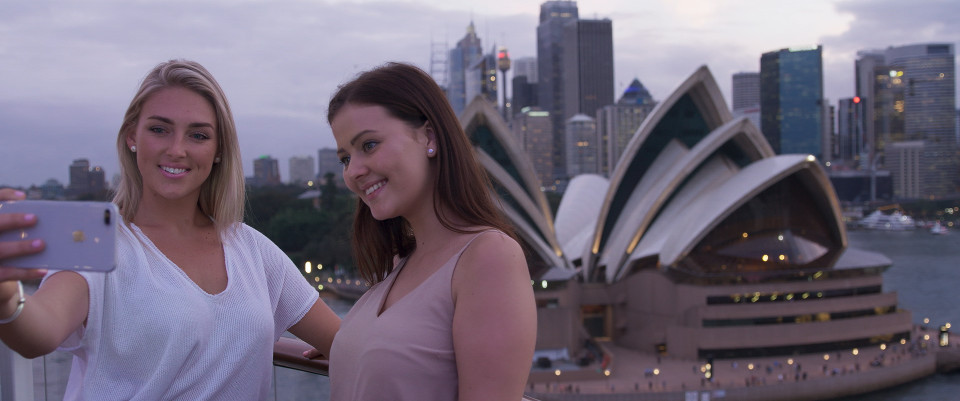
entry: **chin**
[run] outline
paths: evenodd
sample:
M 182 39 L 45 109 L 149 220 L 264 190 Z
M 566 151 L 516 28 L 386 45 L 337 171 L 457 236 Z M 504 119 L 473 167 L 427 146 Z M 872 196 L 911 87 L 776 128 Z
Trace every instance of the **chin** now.
M 397 217 L 397 214 L 380 211 L 371 208 L 370 211 L 371 216 L 376 220 L 381 221 L 388 220 L 392 218 Z

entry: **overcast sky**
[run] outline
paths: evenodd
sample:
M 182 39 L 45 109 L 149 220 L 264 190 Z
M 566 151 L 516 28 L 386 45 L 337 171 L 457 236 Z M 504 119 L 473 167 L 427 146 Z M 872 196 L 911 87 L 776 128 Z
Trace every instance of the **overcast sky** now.
M 224 87 L 237 120 L 246 175 L 252 174 L 252 159 L 267 154 L 280 160 L 282 179 L 287 180 L 288 157 L 315 154 L 317 149 L 335 145 L 325 120 L 326 103 L 335 87 L 361 71 L 388 61 L 407 61 L 430 71 L 432 46 L 452 47 L 463 35 L 472 19 L 485 49 L 506 45 L 512 58 L 536 56 L 536 30 L 541 0 L 408 0 L 386 1 L 346 0 L 163 0 L 0 0 L 0 185 L 29 186 L 53 178 L 68 185 L 68 165 L 80 157 L 105 168 L 108 179 L 118 172 L 114 143 L 122 114 L 144 74 L 158 62 L 173 58 L 193 59 L 205 65 Z M 960 43 L 960 2 L 953 0 L 818 0 L 794 1 L 742 0 L 595 0 L 578 2 L 580 17 L 612 19 L 617 97 L 633 78 L 638 78 L 659 101 L 702 64 L 710 68 L 729 102 L 731 74 L 742 71 L 758 71 L 760 54 L 777 49 L 820 44 L 824 45 L 825 93 L 831 104 L 853 94 L 853 74 L 856 51 L 927 42 Z

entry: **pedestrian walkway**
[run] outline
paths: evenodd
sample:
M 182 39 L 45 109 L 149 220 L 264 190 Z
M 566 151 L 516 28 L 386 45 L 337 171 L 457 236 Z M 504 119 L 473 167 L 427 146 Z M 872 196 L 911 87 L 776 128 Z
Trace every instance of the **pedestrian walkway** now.
M 930 375 L 936 371 L 936 353 L 940 351 L 936 330 L 926 330 L 918 325 L 912 334 L 912 340 L 876 346 L 825 353 L 772 358 L 755 358 L 739 360 L 718 360 L 708 369 L 703 361 L 692 361 L 659 356 L 619 347 L 611 343 L 600 343 L 613 356 L 608 366 L 602 368 L 596 364 L 586 367 L 584 372 L 561 370 L 559 375 L 532 375 L 527 394 L 542 400 L 577 400 L 582 399 L 623 400 L 685 400 L 724 399 L 733 394 L 770 394 L 772 389 L 808 388 L 813 381 L 826 391 L 836 394 L 855 394 L 873 386 L 879 389 Z M 818 398 L 792 398 L 798 396 L 792 390 L 781 391 L 783 398 L 756 398 L 771 400 L 814 399 Z M 954 353 L 960 351 L 958 335 L 952 335 L 950 348 Z M 706 378 L 708 371 L 712 377 Z

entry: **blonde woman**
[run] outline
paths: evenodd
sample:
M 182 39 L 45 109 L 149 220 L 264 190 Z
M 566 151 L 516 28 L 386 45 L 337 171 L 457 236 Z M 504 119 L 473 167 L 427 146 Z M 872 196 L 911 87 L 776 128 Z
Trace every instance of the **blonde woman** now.
M 114 199 L 124 219 L 118 235 L 118 262 L 115 271 L 104 273 L 50 272 L 34 295 L 26 297 L 19 311 L 13 309 L 21 297 L 16 280 L 0 282 L 0 319 L 19 313 L 0 327 L 0 338 L 11 348 L 29 358 L 60 349 L 74 354 L 65 400 L 263 400 L 271 394 L 273 344 L 287 329 L 326 355 L 341 320 L 324 304 L 285 254 L 264 236 L 243 223 L 244 183 L 236 129 L 227 99 L 212 75 L 197 62 L 174 60 L 160 64 L 147 74 L 127 109 L 116 140 L 123 177 Z M 0 268 L 0 277 L 18 278 L 11 268 Z M 39 272 L 24 271 L 18 274 L 23 278 Z

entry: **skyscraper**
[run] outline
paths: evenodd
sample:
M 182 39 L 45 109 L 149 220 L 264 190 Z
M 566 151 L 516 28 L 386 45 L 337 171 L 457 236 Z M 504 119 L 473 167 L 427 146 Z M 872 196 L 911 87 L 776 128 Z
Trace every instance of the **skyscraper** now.
M 466 93 L 467 78 L 466 75 L 468 69 L 475 64 L 482 54 L 481 42 L 476 33 L 472 20 L 468 27 L 465 35 L 449 53 L 448 64 L 448 70 L 449 76 L 447 90 L 447 96 L 449 101 L 455 112 L 459 115 L 465 107 L 469 100 Z
M 761 124 L 760 119 L 760 74 L 757 72 L 740 72 L 732 75 L 732 113 L 734 117 L 747 117 L 759 128 Z
M 550 112 L 554 127 L 554 171 L 556 179 L 567 180 L 565 129 L 567 120 L 578 114 L 593 116 L 603 107 L 612 104 L 614 99 L 612 22 L 608 19 L 586 20 L 579 19 L 576 1 L 548 1 L 541 4 L 540 23 L 537 28 L 538 58 L 538 92 L 539 106 Z
M 761 57 L 760 82 L 761 130 L 777 154 L 810 154 L 820 158 L 822 151 L 823 121 L 823 86 L 822 47 L 818 45 L 814 48 L 793 48 L 764 53 Z
M 564 37 L 569 51 L 564 52 L 564 83 L 563 87 L 565 111 L 564 118 L 568 120 L 577 114 L 594 115 L 603 107 L 614 103 L 614 81 L 612 23 L 610 19 L 594 20 L 581 19 L 565 25 Z
M 649 113 L 653 110 L 657 103 L 638 79 L 634 79 L 624 92 L 616 104 L 605 106 L 597 112 L 597 128 L 599 132 L 600 148 L 600 173 L 606 177 L 614 169 L 628 143 Z
M 537 105 L 537 84 L 529 82 L 528 76 L 524 75 L 517 76 L 515 75 L 512 79 L 512 91 L 511 108 L 514 114 L 521 113 L 525 108 Z
M 960 185 L 960 180 L 956 131 L 956 97 L 955 60 L 953 44 L 933 43 L 891 47 L 884 52 L 884 65 L 874 67 L 874 90 L 875 94 L 873 132 L 876 151 L 882 154 L 882 166 L 892 172 L 894 184 L 894 196 L 902 198 L 939 198 L 956 194 Z M 902 153 L 905 147 L 914 153 L 918 141 L 922 143 L 921 164 L 916 174 L 907 174 L 912 169 L 903 167 L 901 161 L 913 161 L 912 157 L 894 157 L 888 148 L 893 143 L 910 141 L 910 146 L 898 147 L 897 153 Z M 912 179 L 920 180 L 915 184 L 902 181 Z M 907 189 L 917 188 L 915 193 Z
M 877 99 L 876 94 L 878 72 L 886 75 L 885 57 L 882 51 L 874 50 L 865 50 L 857 52 L 857 59 L 855 63 L 855 94 L 859 101 L 855 109 L 858 121 L 853 137 L 855 141 L 861 141 L 856 147 L 860 149 L 859 162 L 859 168 L 868 170 L 876 167 L 877 148 L 875 131 Z
M 479 55 L 474 61 L 466 70 L 464 74 L 465 83 L 465 106 L 471 102 L 478 96 L 482 96 L 493 104 L 498 104 L 497 74 L 497 54 L 496 49 L 491 49 L 491 53 Z
M 859 98 L 847 98 L 838 100 L 837 125 L 836 135 L 832 143 L 832 160 L 836 163 L 838 162 L 849 167 L 856 167 L 855 160 L 863 150 L 861 147 L 863 143 L 862 139 L 858 137 L 860 123 L 858 111 L 862 102 Z
M 732 75 L 732 110 L 735 111 L 759 106 L 760 100 L 760 74 L 757 72 L 739 72 Z
M 512 91 L 511 94 L 511 109 L 514 114 L 521 113 L 524 108 L 538 105 L 537 90 L 537 59 L 534 57 L 522 57 L 512 60 L 513 76 L 511 82 Z
M 517 58 L 512 60 L 513 76 L 514 78 L 522 76 L 527 77 L 527 83 L 537 83 L 538 72 L 537 61 L 536 57 L 527 57 L 523 57 Z
M 565 70 L 565 52 L 572 51 L 570 43 L 565 43 L 564 32 L 566 24 L 577 22 L 578 16 L 578 9 L 575 1 L 552 0 L 541 3 L 539 23 L 537 27 L 537 44 L 538 78 L 537 85 L 538 99 L 538 106 L 545 111 L 549 112 L 553 128 L 553 158 L 554 178 L 564 177 L 566 173 L 563 129 L 566 119 L 564 115 L 565 111 L 564 98 L 564 79 L 570 72 Z

